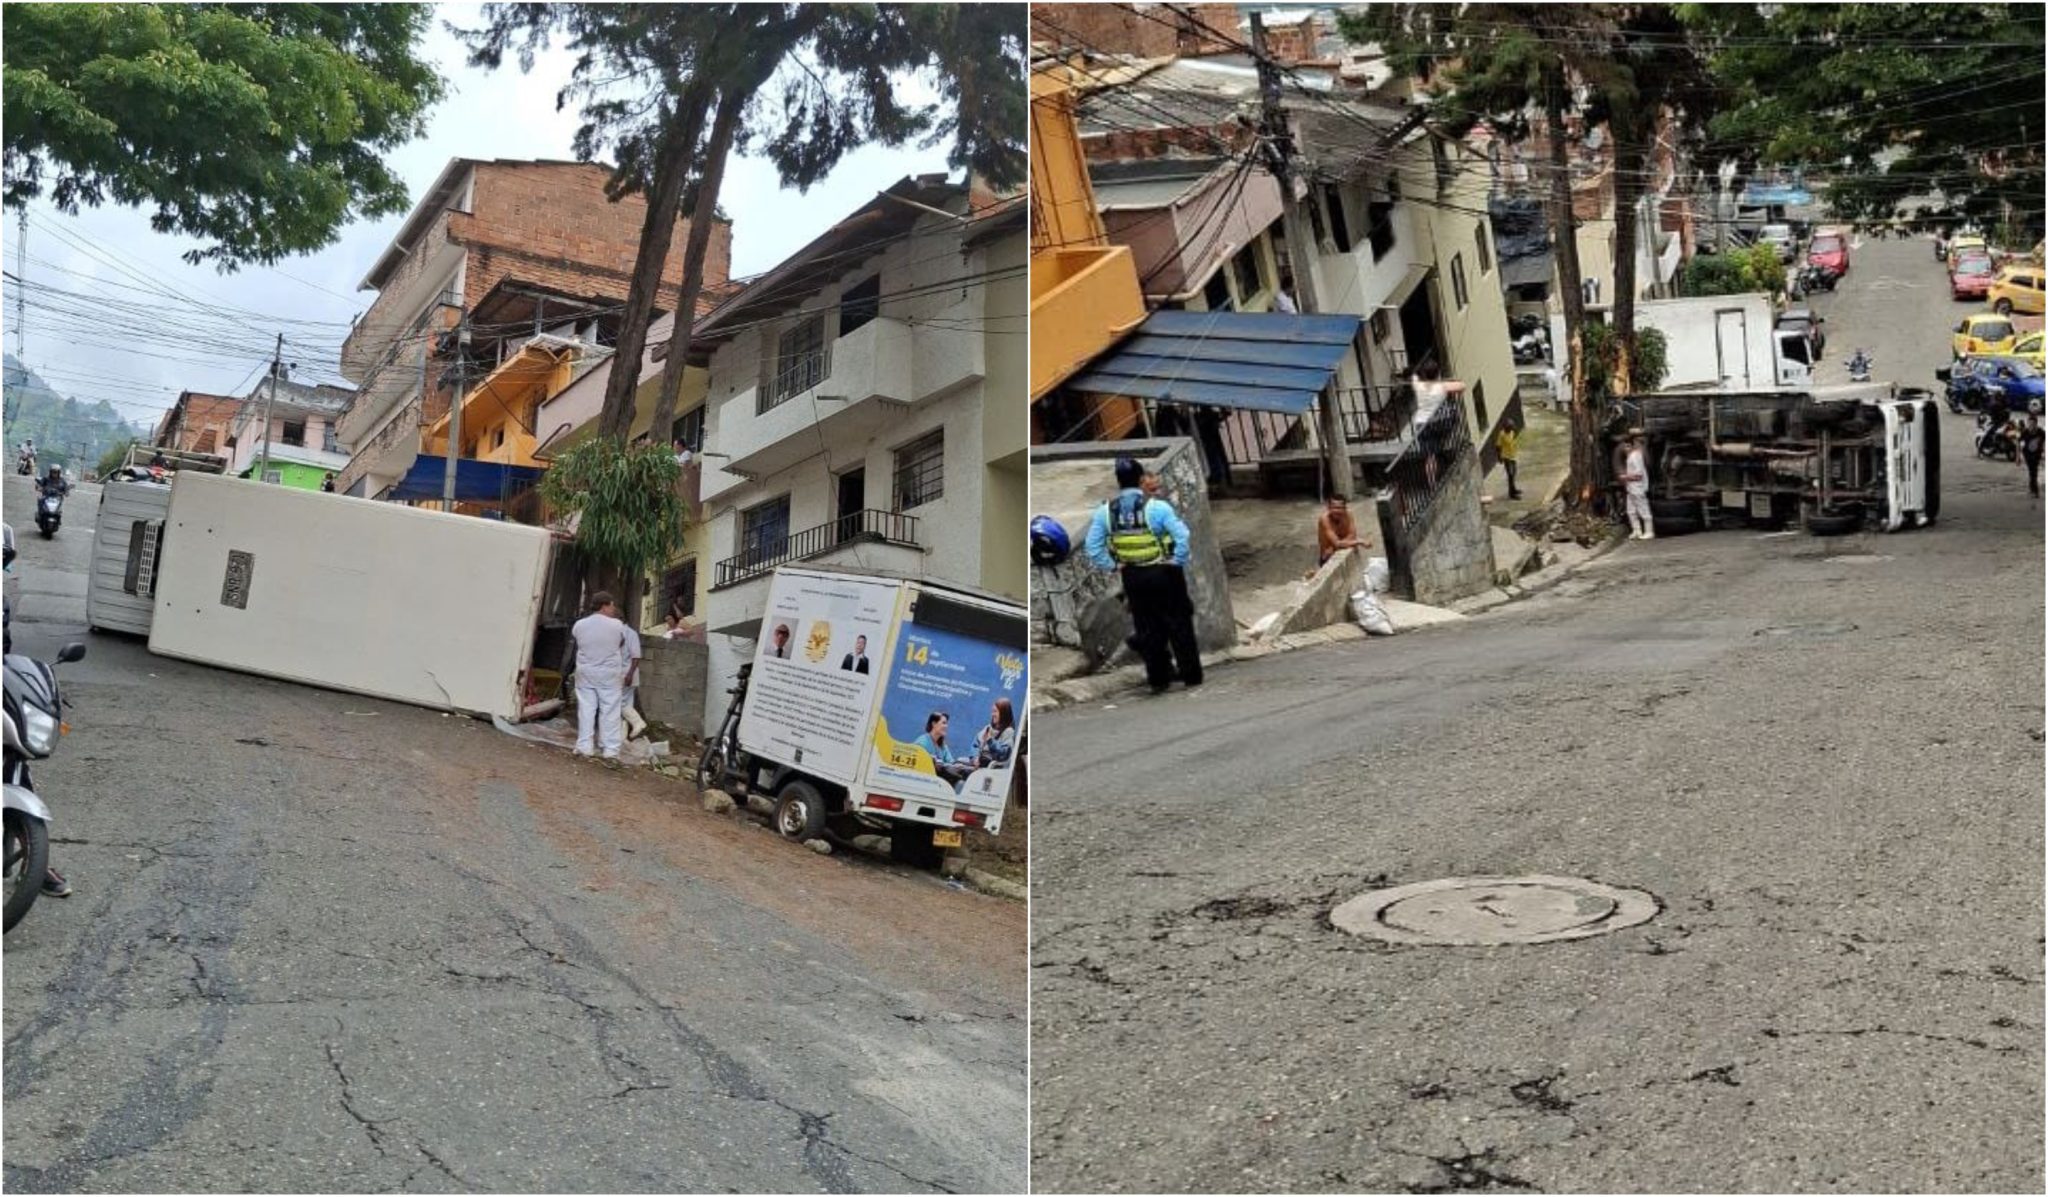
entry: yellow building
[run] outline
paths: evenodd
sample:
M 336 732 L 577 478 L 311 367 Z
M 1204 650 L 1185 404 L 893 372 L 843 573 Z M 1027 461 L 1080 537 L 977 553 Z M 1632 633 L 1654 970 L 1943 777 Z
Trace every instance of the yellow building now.
M 460 457 L 518 466 L 536 466 L 538 409 L 571 382 L 587 348 L 580 341 L 544 335 L 527 341 L 479 382 L 467 390 L 460 407 Z M 446 456 L 452 416 L 445 414 L 426 428 L 423 441 L 429 453 Z
M 1034 441 L 1042 439 L 1038 405 L 1062 383 L 1131 331 L 1146 317 L 1146 309 L 1131 249 L 1109 243 L 1099 212 L 1076 127 L 1073 90 L 1056 70 L 1035 70 L 1030 77 L 1031 234 L 1030 245 L 1030 378 Z M 1135 402 L 1111 397 L 1097 413 L 1100 426 L 1129 427 L 1135 420 Z

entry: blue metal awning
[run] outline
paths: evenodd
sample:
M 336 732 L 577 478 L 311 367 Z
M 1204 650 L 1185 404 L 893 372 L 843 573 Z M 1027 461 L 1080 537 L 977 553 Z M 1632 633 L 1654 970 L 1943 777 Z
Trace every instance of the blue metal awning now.
M 545 471 L 539 468 L 516 466 L 468 458 L 457 459 L 456 500 L 461 501 L 499 502 L 519 491 L 538 483 Z M 419 455 L 405 477 L 381 497 L 390 500 L 438 500 L 444 497 L 446 458 L 442 456 Z
M 1351 350 L 1364 319 L 1360 315 L 1160 311 L 1148 316 L 1135 333 L 1066 385 L 1071 390 L 1221 407 L 1299 414 L 1311 407 Z

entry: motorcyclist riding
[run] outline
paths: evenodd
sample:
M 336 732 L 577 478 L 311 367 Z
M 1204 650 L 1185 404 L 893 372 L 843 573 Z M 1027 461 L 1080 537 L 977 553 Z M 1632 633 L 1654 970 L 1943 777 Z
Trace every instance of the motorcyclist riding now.
M 36 481 L 37 495 L 45 495 L 53 492 L 61 496 L 67 495 L 70 488 L 63 474 L 62 467 L 54 464 L 49 467 L 47 474 Z

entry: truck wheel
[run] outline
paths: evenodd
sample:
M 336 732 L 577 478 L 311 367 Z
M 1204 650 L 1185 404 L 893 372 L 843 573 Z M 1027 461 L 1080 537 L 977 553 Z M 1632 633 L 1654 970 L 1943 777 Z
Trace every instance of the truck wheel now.
M 810 782 L 802 780 L 793 780 L 783 787 L 778 798 L 773 817 L 774 830 L 786 839 L 803 842 L 818 838 L 824 829 L 827 813 L 823 797 Z
M 1660 536 L 1684 535 L 1699 532 L 1704 526 L 1700 501 L 1687 499 L 1664 499 L 1652 498 L 1649 503 L 1656 533 Z
M 1823 537 L 1847 535 L 1860 530 L 1864 522 L 1862 509 L 1853 507 L 1810 512 L 1804 517 L 1804 527 L 1809 534 Z
M 898 822 L 892 824 L 890 836 L 890 856 L 896 861 L 919 869 L 936 869 L 942 861 L 944 851 L 932 843 L 932 826 L 920 823 Z

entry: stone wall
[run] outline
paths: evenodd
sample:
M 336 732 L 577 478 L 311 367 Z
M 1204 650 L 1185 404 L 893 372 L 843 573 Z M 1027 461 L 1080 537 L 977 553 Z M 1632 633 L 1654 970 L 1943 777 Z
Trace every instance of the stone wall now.
M 1441 606 L 1494 586 L 1495 568 L 1491 528 L 1480 500 L 1481 482 L 1477 454 L 1467 449 L 1444 475 L 1434 502 L 1409 534 L 1402 536 L 1392 515 L 1391 499 L 1382 495 L 1377 504 L 1394 590 L 1420 603 Z
M 1095 508 L 1116 493 L 1112 469 L 1115 458 L 1129 454 L 1162 478 L 1165 494 L 1189 527 L 1192 543 L 1187 576 L 1195 609 L 1198 640 L 1205 651 L 1227 648 L 1238 640 L 1225 567 L 1212 527 L 1204 474 L 1195 442 L 1186 438 L 1163 439 L 1036 446 L 1031 450 L 1033 513 L 1051 515 L 1066 527 L 1075 547 L 1072 559 L 1057 568 L 1032 567 L 1031 602 L 1034 635 L 1038 640 L 1083 650 L 1098 667 L 1131 656 L 1123 641 L 1131 630 L 1117 573 L 1095 570 L 1080 552 Z
M 709 650 L 704 643 L 645 636 L 643 642 L 644 657 L 637 692 L 638 707 L 647 719 L 667 725 L 681 735 L 696 735 L 703 723 Z

